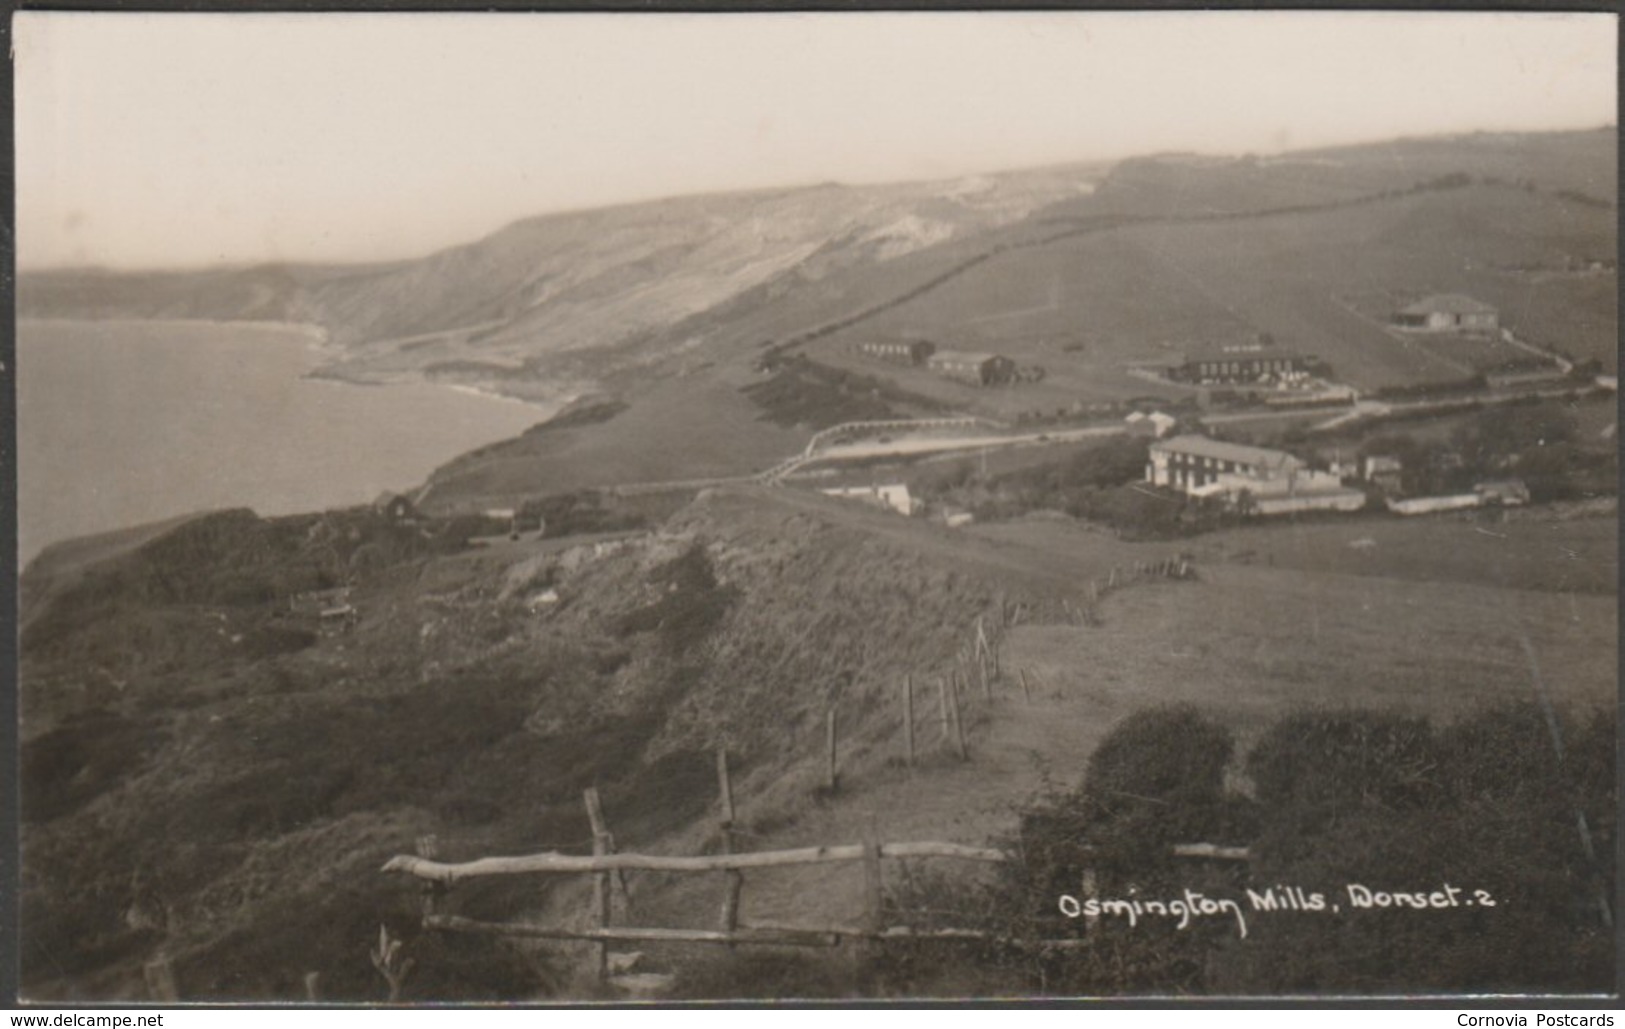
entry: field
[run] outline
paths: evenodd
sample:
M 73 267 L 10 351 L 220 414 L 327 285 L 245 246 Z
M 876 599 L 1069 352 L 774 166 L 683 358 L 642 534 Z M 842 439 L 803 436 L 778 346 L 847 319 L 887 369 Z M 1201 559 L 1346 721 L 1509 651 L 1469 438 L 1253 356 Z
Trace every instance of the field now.
M 1132 376 L 1131 369 L 1173 365 L 1194 349 L 1256 341 L 1266 335 L 1285 348 L 1319 356 L 1330 363 L 1335 379 L 1363 388 L 1460 380 L 1501 361 L 1530 356 L 1497 340 L 1470 346 L 1464 341 L 1405 337 L 1385 328 L 1386 311 L 1369 310 L 1377 296 L 1400 304 L 1432 292 L 1465 292 L 1501 307 L 1503 323 L 1530 342 L 1614 366 L 1615 317 L 1610 276 L 1524 272 L 1525 266 L 1559 267 L 1584 255 L 1613 252 L 1612 224 L 1581 204 L 1509 187 L 1480 185 L 1343 207 L 1220 221 L 1131 225 L 995 255 L 938 288 L 809 345 L 818 359 L 872 372 L 881 365 L 853 353 L 853 345 L 865 339 L 924 338 L 948 348 L 991 351 L 1048 371 L 1043 384 L 979 390 L 940 381 L 922 369 L 890 373 L 908 388 L 1001 415 L 1154 393 L 1176 399 L 1184 390 Z
M 1533 700 L 1542 681 L 1559 711 L 1578 716 L 1612 707 L 1617 684 L 1611 518 L 1567 523 L 1566 541 L 1583 548 L 1568 577 L 1555 572 L 1527 586 L 1494 581 L 1519 569 L 1446 556 L 1439 523 L 1390 521 L 1380 530 L 1382 567 L 1337 571 L 1334 555 L 1294 565 L 1257 556 L 1248 564 L 1218 555 L 1244 534 L 1222 534 L 1177 545 L 1128 545 L 1064 520 L 1036 519 L 963 531 L 958 551 L 975 557 L 978 571 L 998 565 L 1014 600 L 1065 588 L 1081 602 L 1088 579 L 1183 548 L 1195 553 L 1201 581 L 1139 585 L 1107 597 L 1094 627 L 1049 619 L 1011 629 L 1002 655 L 1008 677 L 986 702 L 974 688 L 965 694 L 972 760 L 963 766 L 945 756 L 936 726 L 923 718 L 919 739 L 926 757 L 912 774 L 898 766 L 901 744 L 895 699 L 870 716 L 843 755 L 841 795 L 805 807 L 786 825 L 795 792 L 817 790 L 819 767 L 815 740 L 764 790 L 761 776 L 735 796 L 749 840 L 761 849 L 853 841 L 878 830 L 885 838 L 980 840 L 1012 829 L 1015 801 L 1079 783 L 1091 751 L 1120 720 L 1149 705 L 1188 703 L 1236 731 L 1244 751 L 1275 718 L 1294 710 L 1374 708 L 1426 717 L 1442 725 L 1502 703 Z M 749 874 L 742 918 L 789 925 L 859 917 L 863 881 L 854 869 L 836 866 Z M 660 924 L 701 924 L 715 912 L 713 882 L 655 882 L 637 904 Z M 855 508 L 850 521 L 886 527 L 896 546 L 912 550 L 943 533 Z M 1549 562 L 1533 529 L 1514 539 L 1529 567 Z M 676 968 L 705 963 L 706 957 L 674 952 L 662 956 Z M 1279 550 L 1291 550 L 1297 528 L 1254 532 L 1279 537 Z M 934 677 L 919 668 L 915 688 L 933 697 Z M 1016 670 L 1027 671 L 1032 697 L 1022 698 Z M 908 884 L 894 869 L 887 888 L 902 891 Z M 1417 561 L 1431 554 L 1435 564 L 1419 571 Z M 1235 767 L 1231 776 L 1246 790 L 1245 776 Z M 836 508 L 821 517 L 846 522 Z M 916 876 L 949 871 L 916 867 Z
M 763 412 L 733 384 L 742 377 L 695 376 L 667 378 L 629 395 L 626 408 L 607 421 L 585 426 L 537 429 L 516 439 L 472 452 L 435 471 L 430 505 L 494 504 L 535 495 L 632 484 L 746 475 L 764 470 L 802 449 L 811 432 L 778 427 L 762 419 Z

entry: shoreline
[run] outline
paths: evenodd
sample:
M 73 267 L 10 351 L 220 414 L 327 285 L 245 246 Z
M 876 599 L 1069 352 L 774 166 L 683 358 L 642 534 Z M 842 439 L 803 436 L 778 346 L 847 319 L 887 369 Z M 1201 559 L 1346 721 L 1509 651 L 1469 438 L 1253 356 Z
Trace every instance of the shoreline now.
M 326 383 L 338 386 L 414 386 L 431 388 L 430 393 L 404 393 L 394 404 L 364 398 L 353 402 L 337 395 L 317 403 L 346 408 L 358 403 L 368 410 L 382 406 L 411 418 L 410 411 L 442 410 L 441 397 L 460 395 L 486 401 L 494 424 L 513 427 L 492 433 L 481 442 L 468 443 L 469 434 L 449 424 L 443 430 L 420 420 L 415 435 L 437 437 L 447 445 L 446 456 L 422 466 L 419 471 L 394 479 L 391 489 L 409 493 L 424 488 L 437 467 L 492 444 L 515 440 L 536 426 L 553 420 L 581 399 L 580 388 L 566 388 L 548 396 L 520 397 L 471 383 L 446 382 L 411 374 L 370 380 L 322 372 L 326 361 L 338 355 L 330 348 L 328 331 L 316 324 L 259 320 L 50 317 L 18 319 L 19 337 L 32 338 L 27 347 L 50 347 L 59 334 L 84 337 L 89 344 L 133 355 L 140 344 L 119 334 L 127 330 L 145 331 L 150 338 L 161 339 L 167 327 L 176 330 L 170 338 L 207 347 L 211 332 L 238 333 L 237 345 L 300 358 L 282 361 L 288 383 Z M 18 551 L 19 569 L 25 568 L 45 551 L 59 543 L 134 529 L 144 524 L 230 506 L 245 506 L 266 517 L 368 502 L 374 491 L 368 490 L 351 497 L 290 505 L 242 493 L 225 501 L 213 496 L 185 510 L 132 511 L 114 522 L 58 527 L 69 531 L 59 536 L 40 520 L 47 506 L 40 503 L 38 512 L 21 503 L 19 515 L 39 524 L 19 525 Z M 19 360 L 25 357 L 25 344 L 18 340 Z M 31 399 L 39 403 L 49 399 L 36 392 Z

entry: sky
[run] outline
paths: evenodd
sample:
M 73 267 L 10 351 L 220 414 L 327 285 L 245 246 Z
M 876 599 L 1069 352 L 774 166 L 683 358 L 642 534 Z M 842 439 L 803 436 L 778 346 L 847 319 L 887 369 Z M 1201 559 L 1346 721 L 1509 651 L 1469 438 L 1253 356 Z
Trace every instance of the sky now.
M 907 181 L 1171 150 L 1253 154 L 1430 133 L 1599 127 L 1615 122 L 1618 24 L 1612 14 L 1222 11 L 1218 12 L 999 12 L 660 14 L 218 14 L 25 12 L 13 16 L 19 266 L 181 267 L 267 261 L 364 261 L 413 257 L 476 239 L 520 217 L 670 195 L 827 182 Z

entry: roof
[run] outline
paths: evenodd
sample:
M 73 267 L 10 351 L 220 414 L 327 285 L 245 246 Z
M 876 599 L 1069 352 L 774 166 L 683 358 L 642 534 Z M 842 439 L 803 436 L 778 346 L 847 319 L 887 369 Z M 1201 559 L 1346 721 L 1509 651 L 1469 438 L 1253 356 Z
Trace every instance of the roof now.
M 1300 361 L 1308 359 L 1303 354 L 1273 347 L 1262 347 L 1237 346 L 1233 348 L 1211 347 L 1186 353 L 1184 360 L 1188 363 L 1203 361 L 1278 360 L 1289 360 Z
M 1253 465 L 1291 468 L 1303 466 L 1301 460 L 1286 452 L 1214 440 L 1204 436 L 1188 434 L 1151 444 L 1152 450 L 1183 454 Z
M 1400 309 L 1398 313 L 1409 315 L 1425 315 L 1433 313 L 1462 314 L 1494 314 L 1497 310 L 1490 305 L 1461 294 L 1440 294 L 1426 297 L 1410 305 Z
M 985 352 L 976 352 L 938 349 L 929 359 L 932 363 L 965 363 L 980 364 L 996 359 L 998 355 Z

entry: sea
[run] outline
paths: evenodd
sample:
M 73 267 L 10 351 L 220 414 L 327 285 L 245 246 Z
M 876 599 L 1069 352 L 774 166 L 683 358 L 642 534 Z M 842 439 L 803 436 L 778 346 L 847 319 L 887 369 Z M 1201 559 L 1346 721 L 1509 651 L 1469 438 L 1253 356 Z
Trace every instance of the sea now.
M 17 502 L 20 568 L 52 542 L 227 507 L 247 507 L 267 516 L 367 503 L 386 491 L 404 491 L 420 485 L 431 471 L 463 452 L 516 434 L 552 416 L 557 409 L 428 383 L 356 385 L 308 376 L 322 363 L 321 336 L 310 327 L 253 323 L 22 320 L 17 331 Z

